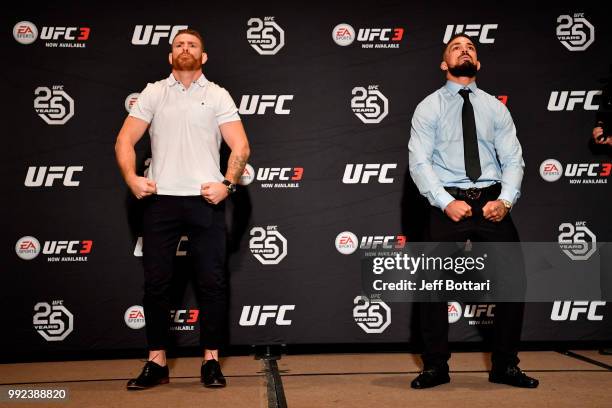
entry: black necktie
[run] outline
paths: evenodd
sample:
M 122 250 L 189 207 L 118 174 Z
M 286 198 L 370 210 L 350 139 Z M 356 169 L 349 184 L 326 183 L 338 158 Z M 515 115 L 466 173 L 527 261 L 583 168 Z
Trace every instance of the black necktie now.
M 466 174 L 470 180 L 474 182 L 480 177 L 481 171 L 475 121 L 473 107 L 469 99 L 470 89 L 463 89 L 458 92 L 462 97 L 464 101 L 462 109 L 462 125 L 463 133 L 464 155 L 464 159 Z

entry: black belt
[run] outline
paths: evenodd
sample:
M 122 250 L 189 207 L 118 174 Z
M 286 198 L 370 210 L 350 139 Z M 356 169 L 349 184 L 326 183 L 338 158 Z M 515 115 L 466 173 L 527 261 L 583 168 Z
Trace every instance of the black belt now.
M 496 183 L 492 185 L 484 188 L 475 188 L 463 189 L 455 187 L 444 187 L 446 191 L 456 199 L 465 200 L 463 199 L 477 200 L 484 196 L 498 196 L 501 191 L 501 183 Z

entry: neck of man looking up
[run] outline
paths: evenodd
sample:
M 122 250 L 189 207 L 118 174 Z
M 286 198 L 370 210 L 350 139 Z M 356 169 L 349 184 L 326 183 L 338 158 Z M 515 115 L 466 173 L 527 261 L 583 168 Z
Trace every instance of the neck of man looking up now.
M 456 77 L 452 75 L 448 74 L 446 79 L 460 84 L 466 87 L 470 84 L 476 80 L 476 77 Z
M 197 81 L 203 73 L 201 69 L 193 71 L 180 71 L 173 69 L 172 73 L 175 79 L 182 83 L 186 90 L 189 88 L 193 82 Z

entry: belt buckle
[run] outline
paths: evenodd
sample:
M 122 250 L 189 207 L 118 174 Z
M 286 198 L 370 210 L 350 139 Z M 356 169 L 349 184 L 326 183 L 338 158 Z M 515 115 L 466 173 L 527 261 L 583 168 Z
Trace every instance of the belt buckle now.
M 465 191 L 466 196 L 470 199 L 475 200 L 479 199 L 481 195 L 481 189 L 475 188 L 470 188 L 466 190 Z

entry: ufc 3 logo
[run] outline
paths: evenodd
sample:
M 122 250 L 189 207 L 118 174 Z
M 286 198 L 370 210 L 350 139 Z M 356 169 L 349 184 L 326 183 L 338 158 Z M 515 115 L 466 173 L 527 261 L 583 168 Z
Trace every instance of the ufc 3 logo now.
M 186 25 L 178 25 L 174 26 L 168 25 L 137 25 L 136 24 L 131 43 L 134 45 L 158 45 L 161 39 L 168 38 L 168 43 L 172 45 L 172 40 L 178 31 L 189 27 Z
M 273 319 L 276 325 L 281 326 L 287 326 L 292 324 L 292 320 L 286 318 L 286 313 L 295 309 L 295 305 L 262 305 L 264 306 L 257 305 L 253 306 L 245 306 L 243 307 L 239 323 L 240 326 L 266 326 L 268 319 Z
M 88 40 L 90 32 L 90 28 L 86 27 L 43 27 L 40 35 L 40 39 L 45 40 L 56 40 L 60 39 L 69 40 L 84 41 Z
M 83 166 L 49 166 L 51 167 L 44 166 L 38 167 L 34 166 L 30 166 L 27 171 L 26 178 L 24 183 L 26 187 L 38 187 L 42 186 L 49 187 L 53 186 L 56 180 L 61 180 L 63 185 L 67 187 L 76 187 L 81 183 L 73 178 L 75 173 L 83 171 Z
M 198 321 L 199 313 L 199 309 L 192 309 L 188 310 L 170 310 L 170 317 L 172 322 L 181 324 L 188 323 L 195 323 Z
M 401 249 L 405 247 L 407 239 L 404 235 L 399 235 L 397 236 L 362 236 L 360 243 L 360 249 L 375 249 L 379 248 L 390 249 Z
M 612 172 L 612 163 L 570 163 L 566 165 L 564 175 L 567 177 L 581 177 L 585 176 L 592 177 L 608 177 Z
M 395 163 L 380 164 L 374 163 L 370 163 L 366 164 L 347 164 L 342 181 L 345 184 L 367 184 L 371 178 L 375 178 L 379 183 L 386 184 L 393 183 L 394 179 L 386 174 L 389 170 L 397 168 L 397 164 Z
M 257 180 L 262 181 L 274 181 L 275 179 L 283 181 L 298 181 L 302 179 L 304 169 L 301 167 L 294 168 L 259 168 L 257 172 Z
M 468 305 L 470 304 L 466 305 L 465 304 L 464 317 L 469 318 L 479 318 L 484 316 L 489 317 L 494 317 L 493 309 L 495 306 L 495 304 L 488 304 Z
M 253 114 L 264 115 L 268 108 L 273 108 L 275 114 L 282 115 L 286 115 L 290 114 L 290 109 L 284 106 L 287 101 L 293 100 L 294 95 L 243 95 L 240 104 L 239 113 L 245 115 L 249 115 Z
M 285 42 L 284 30 L 274 21 L 274 17 L 264 17 L 264 19 L 256 18 L 252 18 L 248 20 L 247 24 L 249 28 L 247 31 L 247 40 L 252 47 L 254 49 L 261 55 L 274 55 L 284 46 Z
M 595 105 L 593 102 L 594 97 L 602 94 L 602 90 L 592 90 L 590 91 L 580 90 L 578 91 L 553 91 L 549 99 L 548 106 L 548 111 L 573 111 L 577 104 L 583 104 L 584 110 L 598 110 L 600 105 Z
M 482 44 L 493 44 L 495 41 L 495 39 L 489 36 L 489 32 L 498 28 L 498 24 L 468 24 L 466 25 L 461 24 L 457 25 L 447 25 L 443 41 L 444 44 L 447 44 L 451 37 L 456 34 L 463 33 L 469 36 L 474 38 L 478 38 L 478 42 Z
M 45 241 L 44 246 L 42 250 L 43 254 L 54 255 L 58 255 L 62 253 L 73 254 L 86 254 L 91 253 L 93 242 L 92 240 L 84 240 L 82 241 Z
M 404 30 L 403 28 L 361 28 L 358 30 L 357 39 L 359 41 L 373 41 L 377 40 L 384 41 L 399 41 L 403 38 Z
M 551 321 L 577 321 L 581 315 L 586 315 L 586 319 L 590 321 L 599 321 L 603 320 L 604 316 L 598 313 L 597 310 L 600 306 L 606 306 L 606 301 L 555 301 L 552 308 L 551 317 Z

